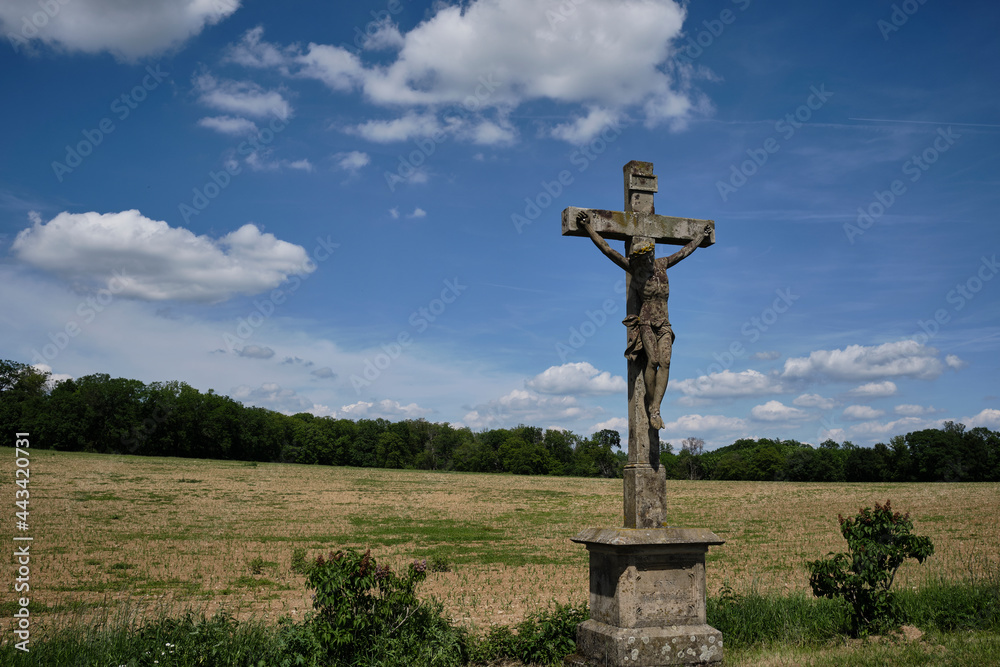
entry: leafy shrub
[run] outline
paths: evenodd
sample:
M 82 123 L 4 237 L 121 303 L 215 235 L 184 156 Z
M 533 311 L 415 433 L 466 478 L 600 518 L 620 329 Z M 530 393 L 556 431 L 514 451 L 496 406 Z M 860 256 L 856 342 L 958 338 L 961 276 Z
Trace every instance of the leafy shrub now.
M 472 662 L 489 662 L 504 659 L 516 659 L 528 664 L 556 664 L 575 650 L 576 626 L 589 617 L 587 605 L 556 605 L 553 611 L 544 611 L 529 617 L 516 626 L 516 635 L 508 626 L 494 626 L 486 636 L 477 643 L 472 652 Z
M 291 571 L 298 574 L 307 575 L 310 569 L 311 565 L 307 560 L 306 555 L 306 549 L 303 547 L 295 547 L 293 550 L 290 562 L 290 567 Z
M 386 566 L 379 566 L 368 550 L 362 555 L 352 550 L 342 550 L 317 559 L 307 576 L 307 586 L 314 591 L 313 632 L 334 664 L 409 665 L 447 666 L 464 664 L 466 656 L 466 640 L 464 631 L 450 626 L 439 603 L 420 603 L 415 594 L 416 586 L 426 578 L 427 561 L 413 561 L 402 577 Z
M 830 554 L 829 559 L 809 561 L 810 583 L 815 596 L 831 598 L 843 598 L 850 604 L 852 611 L 852 634 L 859 635 L 896 629 L 901 623 L 902 613 L 890 589 L 897 571 L 906 558 L 915 558 L 920 564 L 934 552 L 930 538 L 912 535 L 913 524 L 908 515 L 892 511 L 888 499 L 884 507 L 876 503 L 874 508 L 862 508 L 856 517 L 846 518 L 838 516 L 842 533 L 848 544 L 849 553 Z
M 451 572 L 452 570 L 450 562 L 445 557 L 435 557 L 430 560 L 429 567 L 432 572 Z

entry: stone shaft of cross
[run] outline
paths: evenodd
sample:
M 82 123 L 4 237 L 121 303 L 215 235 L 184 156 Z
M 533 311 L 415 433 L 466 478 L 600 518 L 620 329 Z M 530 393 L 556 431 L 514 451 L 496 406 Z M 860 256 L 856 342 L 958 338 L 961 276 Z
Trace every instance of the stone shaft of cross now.
M 626 270 L 627 308 L 628 406 L 628 461 L 624 475 L 625 528 L 658 528 L 665 523 L 666 475 L 659 462 L 659 429 L 662 425 L 659 408 L 666 385 L 673 339 L 667 313 L 668 284 L 666 268 L 686 257 L 697 247 L 707 247 L 715 243 L 714 221 L 656 215 L 652 198 L 658 189 L 652 162 L 631 161 L 623 167 L 625 200 L 623 211 L 567 207 L 562 214 L 562 236 L 589 236 L 610 259 Z M 671 256 L 655 260 L 656 243 L 685 246 Z M 625 241 L 625 256 L 621 255 L 608 246 L 607 239 Z

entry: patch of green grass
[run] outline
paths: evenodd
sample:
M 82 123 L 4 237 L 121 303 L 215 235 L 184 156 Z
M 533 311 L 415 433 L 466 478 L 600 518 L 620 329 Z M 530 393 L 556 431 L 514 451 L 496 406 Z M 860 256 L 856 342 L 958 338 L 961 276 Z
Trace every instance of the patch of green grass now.
M 80 502 L 101 501 L 116 501 L 123 499 L 110 492 L 98 493 L 94 493 L 87 491 L 80 491 L 73 494 L 74 499 Z

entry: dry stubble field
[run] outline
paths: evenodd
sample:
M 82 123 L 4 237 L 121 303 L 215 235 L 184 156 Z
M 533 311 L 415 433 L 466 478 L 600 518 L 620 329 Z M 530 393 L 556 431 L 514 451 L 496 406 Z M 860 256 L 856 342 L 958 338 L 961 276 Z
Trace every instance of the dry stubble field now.
M 622 480 L 421 472 L 82 454 L 31 450 L 32 601 L 44 610 L 37 618 L 52 623 L 75 620 L 123 606 L 152 615 L 187 608 L 211 613 L 222 607 L 240 617 L 301 617 L 312 605 L 302 577 L 289 569 L 293 548 L 307 548 L 310 557 L 343 547 L 370 548 L 379 561 L 401 567 L 414 558 L 444 558 L 453 571 L 431 573 L 420 592 L 440 599 L 455 621 L 482 629 L 496 623 L 509 624 L 554 602 L 584 602 L 587 597 L 586 549 L 569 541 L 584 526 L 621 526 Z M 927 576 L 960 579 L 971 571 L 999 566 L 1000 524 L 997 520 L 998 484 L 837 484 L 668 481 L 671 524 L 711 529 L 728 542 L 708 553 L 709 594 L 727 584 L 736 590 L 785 591 L 809 589 L 803 562 L 843 548 L 836 517 L 886 499 L 913 516 L 918 533 L 932 537 L 937 553 L 921 568 L 903 566 L 896 585 L 920 586 Z M 0 490 L 0 504 L 13 516 L 13 449 L 0 449 L 0 460 L 9 461 Z M 13 576 L 9 574 L 2 603 L 11 603 Z M 6 558 L 8 574 L 15 572 L 13 557 Z M 4 532 L 10 532 L 11 520 L 3 520 Z

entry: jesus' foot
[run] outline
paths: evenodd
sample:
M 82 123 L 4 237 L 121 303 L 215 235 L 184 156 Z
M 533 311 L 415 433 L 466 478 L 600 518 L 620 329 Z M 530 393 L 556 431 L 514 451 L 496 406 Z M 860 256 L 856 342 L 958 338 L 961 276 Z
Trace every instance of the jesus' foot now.
M 664 424 L 658 410 L 651 412 L 649 418 L 649 422 L 651 427 L 655 429 L 659 430 L 664 428 Z

